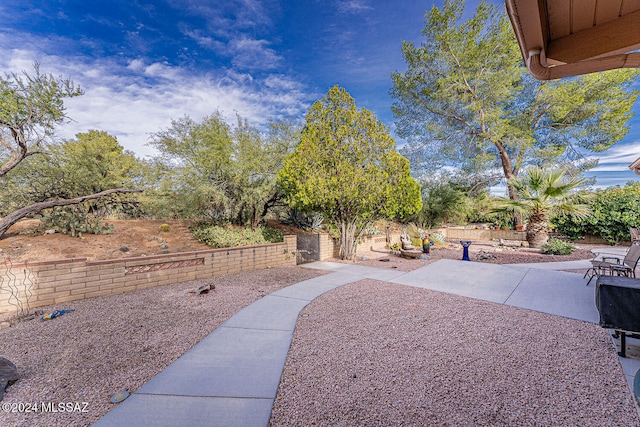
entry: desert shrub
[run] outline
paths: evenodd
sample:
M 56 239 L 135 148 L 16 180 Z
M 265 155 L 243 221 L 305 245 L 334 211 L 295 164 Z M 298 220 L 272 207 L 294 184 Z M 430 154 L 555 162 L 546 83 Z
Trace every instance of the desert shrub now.
M 441 244 L 445 243 L 445 239 L 443 235 L 438 233 L 433 233 L 431 234 L 430 235 L 430 240 L 436 244 Z
M 375 224 L 371 224 L 364 228 L 363 234 L 366 236 L 370 236 L 379 235 L 383 234 L 383 233 Z
M 283 233 L 279 230 L 271 227 L 260 227 L 261 232 L 266 241 L 270 243 L 276 243 L 284 241 L 284 237 Z
M 467 214 L 467 198 L 465 192 L 455 184 L 450 182 L 422 182 L 422 210 L 408 219 L 422 228 L 431 228 L 441 226 L 447 223 L 465 223 Z
M 85 212 L 83 205 L 70 205 L 72 206 L 57 207 L 47 210 L 36 216 L 42 223 L 45 230 L 53 229 L 64 234 L 69 234 L 74 237 L 80 237 L 84 234 L 110 234 L 114 229 L 113 225 L 106 223 L 102 224 L 102 218 L 97 216 L 90 215 Z
M 190 228 L 192 234 L 197 240 L 214 248 L 218 248 L 242 246 L 254 245 L 277 242 L 283 240 L 282 234 L 277 230 L 266 227 L 260 227 L 253 230 L 250 228 L 239 228 L 225 227 L 203 223 L 204 224 L 198 224 Z
M 318 233 L 322 232 L 324 221 L 323 216 L 319 213 L 306 213 L 293 208 L 289 208 L 285 216 L 282 220 L 283 223 L 295 226 L 306 231 L 311 230 Z
M 547 243 L 542 246 L 541 252 L 545 254 L 560 255 L 567 255 L 572 253 L 576 249 L 571 243 L 565 242 L 559 239 L 551 238 Z
M 160 225 L 160 231 L 163 232 L 169 232 L 170 230 L 170 225 L 165 223 L 164 223 Z
M 411 244 L 414 246 L 419 247 L 417 248 L 422 248 L 422 240 L 419 238 L 413 238 L 412 236 L 411 240 Z

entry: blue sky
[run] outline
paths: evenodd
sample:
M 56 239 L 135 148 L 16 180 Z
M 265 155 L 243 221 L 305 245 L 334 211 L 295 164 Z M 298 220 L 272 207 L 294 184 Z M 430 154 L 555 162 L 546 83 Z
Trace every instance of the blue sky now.
M 347 89 L 359 106 L 368 108 L 393 130 L 392 101 L 388 94 L 391 84 L 390 73 L 406 69 L 401 53 L 401 40 L 420 41 L 424 14 L 434 4 L 441 7 L 442 1 L 384 0 L 170 0 L 3 0 L 0 4 L 0 72 L 31 70 L 34 61 L 40 62 L 42 71 L 70 77 L 85 90 L 85 95 L 66 102 L 72 122 L 60 129 L 61 136 L 68 138 L 91 129 L 104 130 L 117 137 L 121 145 L 142 157 L 154 154 L 153 149 L 147 146 L 148 134 L 169 127 L 171 120 L 187 115 L 197 120 L 218 110 L 232 122 L 237 113 L 258 125 L 280 118 L 302 118 L 313 101 L 323 96 L 332 85 L 338 84 Z M 640 117 L 636 116 L 624 141 L 600 156 L 600 164 L 591 174 L 598 178 L 597 186 L 615 185 L 638 179 L 627 167 L 640 153 Z M 475 9 L 476 1 L 468 3 L 469 14 Z

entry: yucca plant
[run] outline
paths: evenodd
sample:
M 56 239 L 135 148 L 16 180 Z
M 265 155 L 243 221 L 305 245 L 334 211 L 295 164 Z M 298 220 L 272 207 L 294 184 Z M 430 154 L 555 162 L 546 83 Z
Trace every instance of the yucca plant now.
M 565 170 L 553 170 L 534 167 L 528 169 L 525 176 L 513 179 L 508 182 L 517 192 L 519 200 L 512 200 L 500 197 L 496 211 L 518 213 L 527 220 L 526 237 L 530 247 L 540 248 L 549 240 L 548 231 L 549 217 L 560 213 L 564 213 L 576 217 L 586 217 L 589 213 L 589 208 L 586 203 L 588 198 L 586 194 L 575 191 L 576 189 L 585 182 L 585 178 L 571 178 L 565 176 Z

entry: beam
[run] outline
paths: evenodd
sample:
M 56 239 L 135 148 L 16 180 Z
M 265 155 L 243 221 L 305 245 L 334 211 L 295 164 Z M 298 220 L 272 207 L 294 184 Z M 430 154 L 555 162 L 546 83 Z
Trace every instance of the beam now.
M 618 18 L 572 34 L 550 41 L 546 47 L 545 52 L 548 59 L 566 63 L 573 63 L 609 54 L 627 53 L 640 48 L 640 9 Z

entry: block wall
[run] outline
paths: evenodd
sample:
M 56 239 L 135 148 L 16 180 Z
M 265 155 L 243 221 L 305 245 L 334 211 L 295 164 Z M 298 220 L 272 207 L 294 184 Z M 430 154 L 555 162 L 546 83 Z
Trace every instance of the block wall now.
M 5 259 L 0 266 L 0 314 L 15 312 L 20 303 L 26 310 L 27 296 L 30 309 L 48 305 L 100 296 L 118 294 L 135 290 L 193 280 L 210 278 L 217 275 L 256 270 L 268 267 L 296 265 L 296 236 L 285 236 L 283 243 L 270 244 L 182 253 L 111 260 L 89 261 L 84 258 L 69 259 L 29 263 L 11 264 Z

